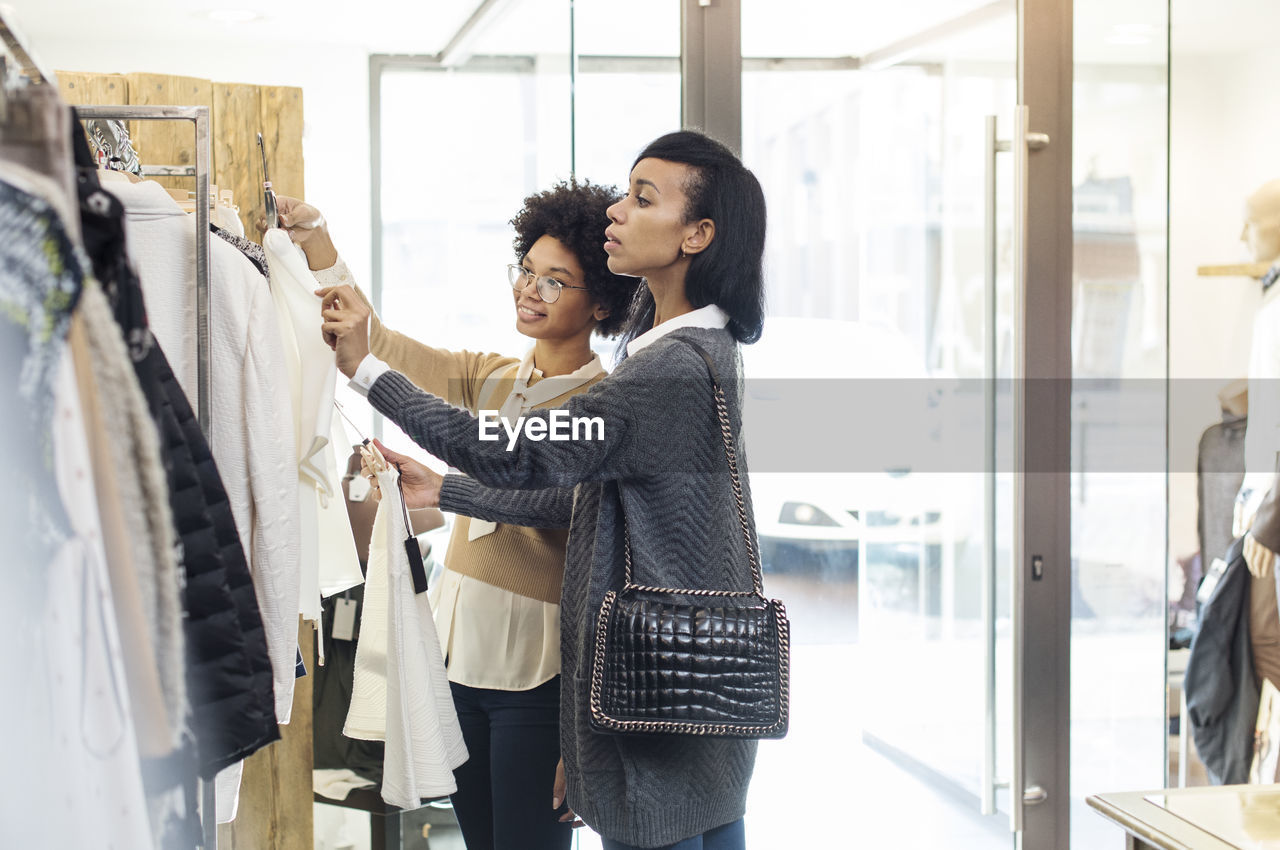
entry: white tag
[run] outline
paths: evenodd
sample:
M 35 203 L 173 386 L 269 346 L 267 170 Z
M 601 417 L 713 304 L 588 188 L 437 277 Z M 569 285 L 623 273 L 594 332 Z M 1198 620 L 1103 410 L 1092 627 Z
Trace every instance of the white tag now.
M 1219 558 L 1214 558 L 1209 570 L 1203 578 L 1196 595 L 1197 602 L 1201 604 L 1208 602 L 1214 590 L 1225 572 L 1228 565 L 1225 561 Z
M 341 598 L 337 600 L 333 622 L 332 635 L 334 639 L 339 640 L 350 641 L 354 639 L 355 617 L 357 605 L 356 600 Z
M 348 488 L 348 500 L 352 502 L 364 502 L 368 497 L 371 491 L 371 484 L 369 480 L 363 476 L 357 475 L 350 480 Z

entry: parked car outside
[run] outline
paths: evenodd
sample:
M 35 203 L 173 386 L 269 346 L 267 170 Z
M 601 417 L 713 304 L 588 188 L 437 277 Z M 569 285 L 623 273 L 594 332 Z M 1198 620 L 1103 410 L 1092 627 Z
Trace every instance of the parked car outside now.
M 959 522 L 973 485 L 970 476 L 957 476 L 934 465 L 943 450 L 941 415 L 949 382 L 932 380 L 911 340 L 896 330 L 854 321 L 786 317 L 768 319 L 760 341 L 742 348 L 745 380 L 744 443 L 751 469 L 750 485 L 765 571 L 855 574 L 867 547 L 904 547 L 907 553 L 941 542 L 948 522 Z

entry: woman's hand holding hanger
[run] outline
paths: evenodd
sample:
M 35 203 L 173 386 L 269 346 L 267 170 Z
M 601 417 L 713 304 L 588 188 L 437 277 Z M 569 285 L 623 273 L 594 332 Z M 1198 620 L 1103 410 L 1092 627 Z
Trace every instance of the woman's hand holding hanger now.
M 375 438 L 372 442 L 388 465 L 398 469 L 406 507 L 411 510 L 439 507 L 443 476 L 410 457 L 389 450 Z M 371 464 L 372 452 L 362 451 L 362 474 L 370 479 L 376 497 L 380 498 L 381 494 L 376 476 L 377 472 Z
M 337 262 L 338 254 L 329 234 L 324 216 L 317 208 L 299 199 L 277 194 L 276 199 L 279 227 L 287 232 L 291 240 L 302 249 L 307 258 L 309 267 L 313 271 L 331 268 Z M 260 215 L 254 223 L 260 236 L 268 229 L 265 215 Z

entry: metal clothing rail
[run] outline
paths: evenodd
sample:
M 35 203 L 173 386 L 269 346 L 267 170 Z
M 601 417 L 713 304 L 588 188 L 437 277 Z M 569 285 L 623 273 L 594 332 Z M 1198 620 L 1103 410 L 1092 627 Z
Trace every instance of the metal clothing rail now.
M 19 72 L 31 83 L 52 83 L 54 79 L 53 74 L 46 70 L 27 47 L 28 42 L 17 27 L 13 10 L 9 5 L 0 4 L 0 42 L 3 42 L 5 50 L 17 63 Z
M 210 187 L 211 153 L 209 106 L 76 106 L 76 114 L 81 118 L 128 120 L 185 120 L 195 122 L 196 162 L 193 172 L 187 167 L 153 166 L 151 170 L 144 169 L 144 173 L 185 174 L 196 178 L 196 316 L 198 379 L 197 412 L 199 422 L 208 440 L 212 443 L 211 422 L 211 387 L 209 289 L 211 273 Z
M 210 185 L 211 153 L 209 106 L 76 106 L 77 118 L 88 119 L 140 120 L 182 120 L 194 122 L 195 129 L 196 164 L 194 170 L 184 167 L 153 167 L 152 172 L 194 176 L 196 180 L 196 262 L 197 414 L 199 423 L 208 441 L 212 444 L 211 420 L 210 303 L 209 295 L 211 275 Z M 202 780 L 201 804 L 202 844 L 204 850 L 217 850 L 216 794 L 214 782 Z

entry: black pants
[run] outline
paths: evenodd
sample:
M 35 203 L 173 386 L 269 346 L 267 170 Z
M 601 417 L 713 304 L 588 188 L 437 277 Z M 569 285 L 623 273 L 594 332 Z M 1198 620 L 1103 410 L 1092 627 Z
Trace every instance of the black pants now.
M 458 788 L 451 800 L 468 850 L 569 850 L 572 830 L 551 807 L 555 769 L 559 758 L 559 676 L 529 691 L 505 691 L 474 688 L 451 682 L 452 695 L 470 758 L 454 772 Z

